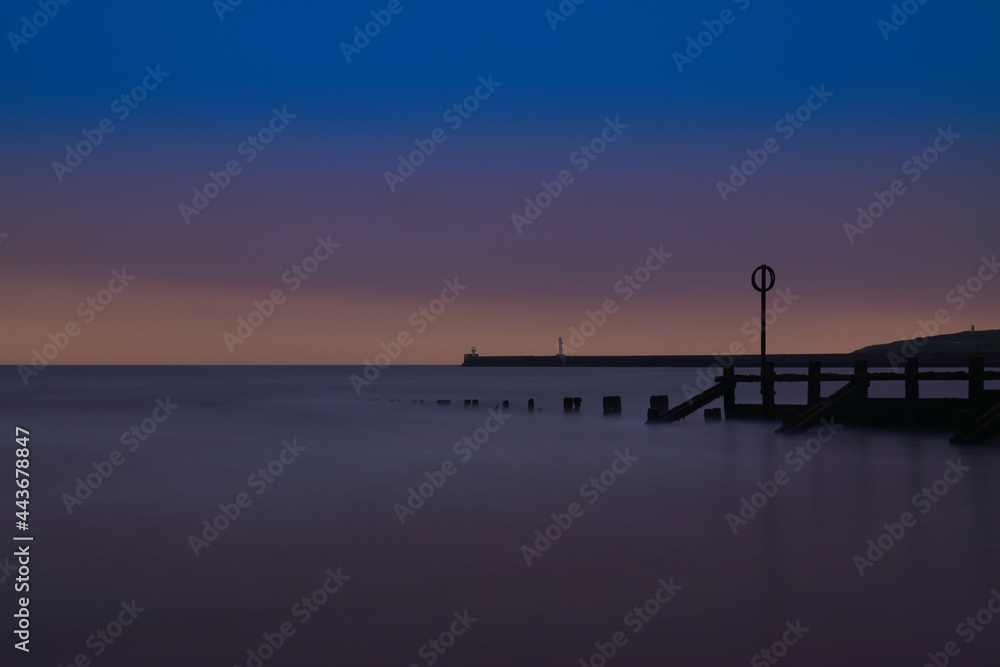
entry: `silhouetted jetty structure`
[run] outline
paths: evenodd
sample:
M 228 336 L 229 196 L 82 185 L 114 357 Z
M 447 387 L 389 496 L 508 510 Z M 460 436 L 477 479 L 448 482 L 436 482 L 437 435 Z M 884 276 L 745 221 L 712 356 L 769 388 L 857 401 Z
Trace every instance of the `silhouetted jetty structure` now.
M 731 388 L 727 385 L 717 384 L 712 387 L 669 410 L 663 411 L 656 407 L 651 407 L 647 414 L 647 423 L 655 422 L 672 423 L 682 419 L 722 397 L 731 389 L 733 393 L 733 401 L 735 405 L 735 385 Z M 650 397 L 652 403 L 654 397 Z M 730 365 L 727 369 L 732 369 Z
M 766 293 L 775 285 L 775 272 L 765 264 L 755 269 L 751 277 L 752 287 L 760 293 L 761 317 L 760 373 L 756 375 L 737 375 L 733 364 L 726 365 L 712 387 L 659 415 L 650 409 L 647 423 L 675 422 L 721 398 L 726 419 L 776 419 L 779 415 L 783 423 L 775 432 L 792 434 L 805 432 L 825 419 L 848 425 L 958 430 L 951 442 L 956 444 L 978 442 L 996 433 L 1000 427 L 1000 390 L 985 390 L 985 380 L 1000 380 L 1000 372 L 986 372 L 984 356 L 968 357 L 968 371 L 920 371 L 919 357 L 906 358 L 904 372 L 870 372 L 868 359 L 854 359 L 852 374 L 823 372 L 821 361 L 809 361 L 807 373 L 775 373 L 774 361 L 768 361 L 766 350 Z M 961 380 L 968 383 L 968 398 L 920 398 L 920 381 Z M 806 404 L 776 404 L 775 385 L 780 382 L 807 382 Z M 904 382 L 904 398 L 872 398 L 869 392 L 872 382 Z M 760 384 L 761 403 L 741 404 L 736 402 L 736 390 L 740 383 Z M 822 382 L 844 382 L 841 387 L 828 396 L 822 396 Z M 706 411 L 706 419 L 715 419 L 717 414 Z M 879 353 L 885 354 L 885 348 L 879 348 Z
M 763 263 L 751 273 L 751 285 L 760 295 L 760 355 L 670 355 L 574 357 L 562 355 L 562 338 L 556 356 L 481 357 L 474 349 L 464 357 L 463 366 L 553 366 L 680 367 L 721 368 L 722 373 L 711 386 L 671 409 L 667 395 L 651 395 L 646 423 L 673 423 L 705 407 L 705 421 L 728 419 L 782 420 L 777 433 L 802 433 L 826 419 L 849 425 L 955 430 L 951 443 L 975 443 L 1000 433 L 1000 390 L 985 390 L 985 381 L 1000 380 L 999 371 L 986 371 L 986 367 L 1000 367 L 1000 330 L 934 335 L 866 347 L 847 354 L 789 354 L 768 356 L 766 349 L 766 296 L 776 283 L 775 270 Z M 968 385 L 968 398 L 921 398 L 920 381 L 965 381 Z M 808 395 L 805 404 L 776 404 L 775 384 L 806 382 Z M 904 398 L 872 398 L 869 393 L 872 382 L 904 382 Z M 738 385 L 759 383 L 760 403 L 736 403 Z M 603 414 L 621 414 L 621 398 L 616 396 L 604 396 Z M 564 413 L 580 412 L 580 397 L 564 397 Z M 821 383 L 844 383 L 840 388 L 824 398 Z M 775 373 L 775 363 L 785 368 L 808 368 L 808 373 Z M 735 368 L 759 366 L 760 374 L 736 374 Z M 955 369 L 968 364 L 968 370 L 920 371 L 921 366 Z M 853 373 L 824 372 L 824 368 L 851 368 Z M 894 369 L 886 372 L 870 372 L 870 366 Z M 721 398 L 724 408 L 706 408 Z M 896 369 L 905 363 L 902 374 Z
M 988 390 L 983 387 L 988 380 L 1000 380 L 1000 372 L 985 370 L 983 357 L 972 357 L 964 371 L 920 371 L 918 358 L 908 359 L 904 372 L 870 372 L 866 360 L 857 360 L 853 373 L 823 372 L 819 362 L 810 363 L 808 373 L 775 373 L 770 361 L 761 375 L 736 374 L 733 366 L 726 366 L 714 386 L 655 418 L 651 409 L 648 422 L 670 423 L 680 420 L 722 397 L 725 419 L 782 419 L 782 424 L 775 432 L 788 434 L 805 432 L 825 418 L 847 425 L 924 429 L 951 429 L 957 432 L 951 440 L 955 444 L 978 442 L 1000 431 L 1000 390 Z M 962 381 L 968 384 L 968 396 L 964 398 L 924 398 L 920 396 L 920 383 L 925 381 Z M 779 404 L 774 401 L 774 384 L 801 382 L 807 384 L 807 399 L 805 404 Z M 871 382 L 904 382 L 904 398 L 874 398 L 869 395 Z M 736 403 L 736 390 L 739 384 L 761 384 L 763 400 L 759 403 Z M 820 388 L 823 382 L 844 383 L 842 387 L 824 397 Z

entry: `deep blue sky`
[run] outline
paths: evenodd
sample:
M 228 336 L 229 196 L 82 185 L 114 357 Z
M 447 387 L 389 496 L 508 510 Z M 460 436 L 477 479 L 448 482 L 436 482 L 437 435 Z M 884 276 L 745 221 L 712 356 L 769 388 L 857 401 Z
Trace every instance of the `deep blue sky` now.
M 413 359 L 445 361 L 455 340 L 483 339 L 512 351 L 542 350 L 643 259 L 649 244 L 669 243 L 676 254 L 672 267 L 592 345 L 611 352 L 633 343 L 650 352 L 708 352 L 727 345 L 745 319 L 746 275 L 759 261 L 769 261 L 813 299 L 774 341 L 788 349 L 851 347 L 909 334 L 954 284 L 974 272 L 981 254 L 1000 248 L 996 231 L 1000 74 L 996 30 L 1000 11 L 994 3 L 928 1 L 886 42 L 876 24 L 893 12 L 891 2 L 781 3 L 750 2 L 630 3 L 587 1 L 553 32 L 544 14 L 558 2 L 436 3 L 414 0 L 348 65 L 338 45 L 388 3 L 271 3 L 246 0 L 220 21 L 210 1 L 160 5 L 72 0 L 17 53 L 0 47 L 0 71 L 7 94 L 2 105 L 4 241 L 0 277 L 9 286 L 30 275 L 38 291 L 4 298 L 17 323 L 7 356 L 19 361 L 46 332 L 61 325 L 113 265 L 142 266 L 145 285 L 167 304 L 193 304 L 185 359 L 218 360 L 218 334 L 322 233 L 334 233 L 346 250 L 310 287 L 309 300 L 288 311 L 284 326 L 302 332 L 318 361 L 360 362 L 368 341 L 392 338 L 414 308 L 427 301 L 446 274 L 468 276 L 478 287 L 453 320 L 436 328 Z M 605 117 L 621 116 L 630 129 L 526 235 L 516 235 L 509 217 L 561 170 L 574 148 L 596 136 Z M 288 130 L 190 227 L 180 219 L 177 205 L 234 155 L 239 140 L 263 126 L 276 105 L 299 115 Z M 951 124 L 964 138 L 869 234 L 849 245 L 841 227 L 900 173 L 900 165 Z M 730 202 L 720 202 L 715 183 L 773 132 L 774 120 L 805 102 L 811 86 L 823 84 L 836 95 Z M 398 192 L 388 192 L 383 175 L 413 143 L 441 125 L 441 111 L 473 92 L 478 76 L 491 74 L 503 85 Z M 50 164 L 109 112 L 109 102 L 141 80 L 145 67 L 158 64 L 171 75 L 74 173 L 57 183 Z M 737 19 L 680 75 L 671 56 L 728 7 Z M 154 339 L 156 315 L 137 305 L 116 310 L 113 340 Z M 0 28 L 12 32 L 38 5 L 18 0 L 0 9 Z M 316 312 L 349 312 L 334 335 L 356 341 L 321 359 L 332 325 Z M 958 327 L 989 326 L 995 295 L 968 309 Z M 276 334 L 243 361 L 278 359 L 288 340 Z M 690 314 L 682 327 L 669 323 L 673 338 L 652 336 L 665 325 L 663 312 Z M 153 345 L 138 344 L 130 359 L 169 359 Z M 114 358 L 96 343 L 81 359 Z M 851 311 L 859 323 L 848 333 L 843 319 Z

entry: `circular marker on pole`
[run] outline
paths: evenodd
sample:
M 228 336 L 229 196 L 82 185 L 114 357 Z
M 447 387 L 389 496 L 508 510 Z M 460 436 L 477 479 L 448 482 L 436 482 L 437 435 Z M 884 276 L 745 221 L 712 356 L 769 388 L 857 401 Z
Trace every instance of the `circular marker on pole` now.
M 769 368 L 766 359 L 766 293 L 774 287 L 776 278 L 774 270 L 766 264 L 762 264 L 753 271 L 751 281 L 753 288 L 760 293 L 761 319 L 760 318 L 761 344 L 760 363 L 761 391 L 764 414 L 769 417 L 773 411 L 774 399 L 774 387 L 773 382 L 770 378 Z M 758 283 L 758 272 L 761 276 Z
M 763 263 L 752 272 L 752 285 L 756 291 L 763 293 L 772 289 L 775 283 L 775 272 L 771 267 Z M 761 275 L 762 282 L 767 282 L 766 286 L 762 284 L 758 284 L 757 277 L 759 271 Z

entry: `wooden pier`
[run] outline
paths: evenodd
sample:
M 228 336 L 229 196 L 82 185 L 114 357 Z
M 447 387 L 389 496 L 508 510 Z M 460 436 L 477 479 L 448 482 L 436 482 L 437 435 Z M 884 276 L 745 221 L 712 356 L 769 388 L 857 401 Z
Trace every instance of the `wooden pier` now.
M 826 418 L 845 424 L 878 427 L 952 430 L 955 434 L 950 441 L 955 444 L 978 442 L 1000 431 L 1000 390 L 984 389 L 986 380 L 1000 380 L 1000 371 L 986 371 L 984 357 L 971 357 L 967 371 L 920 371 L 918 358 L 908 359 L 904 372 L 869 372 L 867 360 L 855 360 L 853 373 L 823 372 L 819 362 L 810 362 L 807 373 L 775 373 L 773 363 L 766 363 L 760 375 L 737 375 L 732 365 L 725 367 L 721 376 L 715 378 L 716 385 L 660 415 L 650 414 L 648 422 L 675 422 L 722 397 L 725 419 L 747 419 L 782 420 L 777 433 L 802 433 Z M 968 384 L 968 396 L 964 398 L 921 398 L 919 385 L 923 381 L 962 381 Z M 775 402 L 775 383 L 807 383 L 807 399 L 805 404 L 779 404 Z M 904 398 L 872 398 L 869 394 L 871 382 L 904 382 Z M 746 404 L 736 403 L 736 388 L 741 383 L 760 384 L 761 403 Z M 846 383 L 827 397 L 822 395 L 822 382 Z

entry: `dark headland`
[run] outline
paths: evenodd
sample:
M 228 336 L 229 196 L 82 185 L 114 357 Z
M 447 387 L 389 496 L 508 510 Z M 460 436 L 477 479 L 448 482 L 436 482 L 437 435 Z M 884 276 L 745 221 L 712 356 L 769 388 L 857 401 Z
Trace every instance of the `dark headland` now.
M 820 362 L 824 368 L 851 368 L 856 360 L 865 360 L 871 368 L 902 368 L 906 358 L 919 357 L 921 367 L 966 367 L 973 356 L 985 357 L 986 367 L 1000 367 L 1000 330 L 972 331 L 872 345 L 847 353 L 815 354 L 768 354 L 768 361 L 773 362 L 776 367 L 791 368 L 807 367 L 809 362 Z M 585 367 L 706 367 L 713 364 L 729 364 L 742 368 L 760 367 L 760 357 L 758 353 L 739 355 L 641 355 L 607 356 L 556 355 L 540 356 L 483 356 L 466 354 L 462 365 L 476 367 L 539 367 L 562 366 Z

